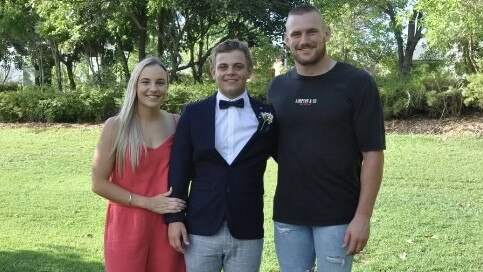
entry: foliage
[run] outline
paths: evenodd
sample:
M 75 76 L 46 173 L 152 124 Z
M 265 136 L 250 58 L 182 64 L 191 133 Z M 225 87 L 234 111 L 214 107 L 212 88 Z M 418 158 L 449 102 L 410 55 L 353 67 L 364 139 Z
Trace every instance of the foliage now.
M 269 82 L 270 82 L 274 75 L 272 67 L 276 59 L 280 54 L 278 49 L 274 45 L 261 44 L 250 49 L 254 60 L 254 70 L 251 78 L 247 84 L 247 88 L 250 96 L 265 102 Z M 200 84 L 198 83 L 193 84 L 188 80 L 183 80 L 187 76 L 181 75 L 176 83 L 170 85 L 169 88 L 167 100 L 163 103 L 162 108 L 175 113 L 179 113 L 185 104 L 192 102 L 201 100 L 213 94 L 217 89 L 216 85 L 210 78 L 209 82 Z
M 31 30 L 36 22 L 36 16 L 31 12 L 29 2 L 28 0 L 5 0 L 0 2 L 0 61 L 4 61 L 11 53 L 11 49 L 14 48 L 19 53 L 26 53 L 26 46 L 28 46 L 33 34 Z
M 381 96 L 381 101 L 383 105 L 384 115 L 386 119 L 397 118 L 406 118 L 423 113 L 425 109 L 425 95 L 419 84 L 411 77 L 405 77 L 396 72 L 377 79 Z
M 5 83 L 1 84 L 0 82 L 0 92 L 9 91 L 16 91 L 20 86 L 19 84 L 15 83 Z
M 0 59 L 7 59 L 8 47 L 18 44 L 25 45 L 17 52 L 35 66 L 38 77 L 37 84 L 50 83 L 52 78 L 49 73 L 54 70 L 57 89 L 63 90 L 68 78 L 70 89 L 74 90 L 80 81 L 90 80 L 103 87 L 108 86 L 117 80 L 126 81 L 129 77 L 129 57 L 134 53 L 138 54 L 137 61 L 149 54 L 159 56 L 168 66 L 172 80 L 176 81 L 179 71 L 190 69 L 194 81 L 201 83 L 205 78 L 205 64 L 212 50 L 217 43 L 228 38 L 237 38 L 248 41 L 251 46 L 272 43 L 266 37 L 279 37 L 283 31 L 285 17 L 292 6 L 303 2 L 298 0 L 285 1 L 233 0 L 228 1 L 170 0 L 146 0 L 140 1 L 124 0 L 115 2 L 90 0 L 82 1 L 53 0 L 49 1 L 29 0 L 6 1 L 6 5 L 0 5 L 0 27 Z M 75 68 L 82 60 L 87 60 L 91 76 L 86 78 L 76 73 Z M 31 36 L 24 34 L 26 28 Z
M 59 93 L 58 91 L 50 89 L 41 90 L 36 87 L 26 87 L 22 90 L 11 92 L 6 92 L 0 93 L 0 122 L 63 122 L 74 123 L 99 122 L 116 113 L 120 106 L 113 91 L 109 90 L 95 89 L 82 90 L 71 93 Z
M 0 122 L 56 122 L 79 123 L 97 123 L 102 122 L 109 117 L 115 115 L 119 110 L 123 100 L 123 92 L 91 86 L 81 86 L 75 91 L 67 93 L 61 93 L 52 88 L 43 90 L 35 86 L 29 86 L 22 89 L 6 92 L 0 92 Z M 183 83 L 170 84 L 166 101 L 160 106 L 166 110 L 173 113 L 180 113 L 187 103 L 195 102 L 213 95 L 217 89 L 215 82 L 201 84 Z M 252 97 L 262 100 L 265 100 L 268 81 L 259 80 L 256 82 L 250 82 L 247 87 Z
M 269 84 L 275 75 L 274 64 L 277 60 L 277 59 L 281 59 L 282 54 L 282 50 L 275 46 L 267 42 L 251 48 L 251 51 L 254 63 L 254 70 L 251 78 L 247 85 L 247 88 L 250 95 L 258 100 L 265 101 Z
M 364 67 L 375 71 L 383 58 L 395 58 L 393 37 L 391 37 L 389 28 L 385 19 L 381 14 L 380 10 L 371 5 L 365 4 L 361 4 L 355 1 L 320 1 L 319 7 L 332 31 L 332 35 L 328 45 L 331 56 L 339 60 L 350 63 L 359 67 Z
M 423 35 L 423 26 L 421 22 L 423 15 L 413 4 L 411 0 L 369 0 L 354 1 L 340 0 L 336 1 L 328 0 L 315 1 L 327 20 L 329 25 L 333 27 L 333 40 L 329 42 L 330 50 L 341 60 L 353 63 L 357 66 L 377 70 L 382 68 L 378 66 L 384 58 L 392 58 L 397 60 L 399 65 L 395 67 L 403 75 L 410 75 L 413 57 L 415 49 Z
M 483 250 L 483 238 L 481 234 L 483 203 L 482 177 L 483 139 L 471 137 L 448 137 L 388 134 L 384 178 L 371 222 L 371 236 L 365 250 L 355 257 L 353 272 L 374 271 L 406 272 L 411 271 L 472 272 L 481 271 L 481 254 Z M 104 272 L 102 248 L 106 201 L 91 191 L 90 180 L 91 160 L 100 131 L 100 126 L 78 126 L 67 128 L 55 125 L 51 127 L 5 128 L 0 129 L 0 148 L 2 155 L 0 162 L 0 185 L 3 194 L 0 209 L 0 243 L 2 247 L 0 254 L 0 270 L 4 272 L 31 271 L 79 271 Z M 264 199 L 265 233 L 261 272 L 279 271 L 274 245 L 272 216 L 273 198 L 276 186 L 277 164 L 270 159 L 265 176 L 265 195 Z
M 483 108 L 483 73 L 480 73 L 471 75 L 467 76 L 468 84 L 464 89 L 463 91 L 464 103 L 466 106 L 473 106 L 478 107 L 481 111 Z
M 216 92 L 217 88 L 214 83 L 205 83 L 203 84 L 173 84 L 169 86 L 168 95 L 166 100 L 161 107 L 169 112 L 176 113 L 180 113 L 185 105 L 191 102 L 195 102 L 205 98 L 211 95 Z
M 19 91 L 4 93 L 0 93 L 0 121 L 5 122 L 19 122 L 40 121 L 46 118 L 43 112 L 38 105 L 41 100 L 53 99 L 54 95 L 53 92 L 40 92 L 35 89 L 27 89 Z
M 417 6 L 425 11 L 424 23 L 427 27 L 427 32 L 426 34 L 429 46 L 442 52 L 447 54 L 456 49 L 460 52 L 459 57 L 461 62 L 465 63 L 465 72 L 473 73 L 478 72 L 481 68 L 475 59 L 483 57 L 483 49 L 480 44 L 483 38 L 483 29 L 482 25 L 483 19 L 483 1 L 465 0 L 448 0 L 444 1 L 434 0 L 419 0 Z
M 400 75 L 392 73 L 382 76 L 377 77 L 377 81 L 380 88 L 383 105 L 386 118 L 405 118 L 420 114 L 432 117 L 453 117 L 458 116 L 462 113 L 474 111 L 470 106 L 475 105 L 469 101 L 478 101 L 478 94 L 481 87 L 477 82 L 477 76 L 470 76 L 471 80 L 476 80 L 475 84 L 471 88 L 465 87 L 467 82 L 452 71 L 446 69 L 444 63 L 431 61 L 429 62 L 418 62 L 414 69 L 413 74 L 409 77 L 401 77 Z M 463 103 L 464 96 L 468 102 Z
M 169 69 L 170 79 L 191 91 L 201 86 L 188 87 L 188 82 L 202 83 L 211 81 L 208 62 L 212 50 L 217 43 L 227 38 L 237 38 L 247 41 L 253 53 L 256 66 L 253 77 L 248 86 L 252 96 L 264 100 L 269 82 L 272 77 L 272 66 L 277 57 L 285 58 L 281 44 L 286 16 L 291 8 L 303 2 L 312 3 L 321 10 L 333 33 L 328 45 L 328 52 L 334 58 L 371 71 L 379 78 L 388 116 L 401 118 L 419 114 L 443 116 L 455 115 L 466 107 L 479 110 L 476 85 L 465 87 L 470 82 L 460 79 L 463 75 L 481 72 L 481 61 L 483 54 L 483 1 L 461 0 L 363 0 L 359 1 L 337 0 L 302 1 L 298 0 L 277 1 L 263 0 L 141 0 L 100 1 L 94 0 L 73 1 L 59 0 L 0 0 L 0 66 L 11 67 L 33 66 L 35 70 L 35 84 L 49 90 L 54 82 L 58 91 L 78 88 L 115 89 L 118 96 L 129 77 L 133 65 L 145 55 L 159 56 Z M 433 60 L 441 61 L 447 70 L 454 71 L 448 81 L 441 76 L 441 68 L 429 67 L 423 74 L 413 60 L 414 51 L 424 41 L 429 47 L 422 49 L 435 53 Z M 201 98 L 194 91 L 195 98 L 176 97 L 173 104 L 165 107 L 177 112 L 183 104 Z M 72 103 L 65 96 L 61 102 L 48 104 L 53 108 Z M 461 90 L 465 90 L 467 104 L 461 105 Z M 76 119 L 70 115 L 78 111 L 72 107 L 73 112 L 59 119 Z M 399 78 L 398 71 L 406 76 Z
M 427 111 L 430 116 L 449 117 L 459 116 L 462 110 L 463 106 L 461 83 L 459 79 L 446 72 L 434 70 L 436 71 L 427 71 L 423 76 L 419 76 L 420 83 L 426 93 L 426 97 Z

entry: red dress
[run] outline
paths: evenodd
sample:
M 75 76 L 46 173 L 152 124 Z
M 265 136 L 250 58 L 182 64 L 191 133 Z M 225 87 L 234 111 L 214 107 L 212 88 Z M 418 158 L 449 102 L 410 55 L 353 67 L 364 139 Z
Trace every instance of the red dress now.
M 144 209 L 126 206 L 109 202 L 107 210 L 104 243 L 105 266 L 106 271 L 125 272 L 180 272 L 185 271 L 184 256 L 174 250 L 169 243 L 167 226 L 164 222 L 163 216 Z M 147 153 L 141 156 L 140 164 L 134 173 L 131 168 L 130 163 L 127 159 L 122 176 L 114 172 L 111 178 L 112 182 L 133 193 L 146 196 L 154 196 L 167 191 L 167 180 L 171 147 L 173 142 L 172 136 L 156 148 L 148 148 Z

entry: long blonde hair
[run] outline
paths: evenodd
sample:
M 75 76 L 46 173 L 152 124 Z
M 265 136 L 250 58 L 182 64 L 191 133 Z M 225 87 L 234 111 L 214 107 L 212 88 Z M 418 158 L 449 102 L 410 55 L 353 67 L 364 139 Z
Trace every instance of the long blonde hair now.
M 158 58 L 148 57 L 137 64 L 133 70 L 125 93 L 123 104 L 120 111 L 117 116 L 118 121 L 118 125 L 116 133 L 116 141 L 112 151 L 113 155 L 115 152 L 115 169 L 117 172 L 122 174 L 124 165 L 127 159 L 129 159 L 132 169 L 135 170 L 139 164 L 142 154 L 146 152 L 146 148 L 137 111 L 137 83 L 142 70 L 147 66 L 158 65 L 167 72 L 167 70 L 163 63 Z

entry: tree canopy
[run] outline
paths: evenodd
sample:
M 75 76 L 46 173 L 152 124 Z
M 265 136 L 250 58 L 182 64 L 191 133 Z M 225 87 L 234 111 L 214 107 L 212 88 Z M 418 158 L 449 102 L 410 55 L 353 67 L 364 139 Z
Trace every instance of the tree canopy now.
M 88 81 L 98 85 L 110 84 L 114 81 L 125 82 L 129 77 L 130 66 L 147 55 L 159 56 L 169 67 L 171 80 L 176 81 L 188 77 L 194 82 L 203 82 L 209 76 L 207 63 L 212 50 L 217 43 L 227 38 L 237 38 L 247 41 L 251 47 L 265 50 L 265 55 L 271 56 L 272 62 L 284 52 L 281 42 L 286 17 L 291 8 L 306 1 L 288 0 L 121 0 L 116 1 L 98 0 L 49 0 L 0 0 L 0 60 L 4 66 L 14 62 L 18 68 L 26 64 L 35 66 L 37 85 L 55 85 L 60 90 L 65 90 L 67 81 L 69 89 L 75 89 L 78 81 Z M 415 49 L 426 40 L 428 51 L 434 51 L 442 58 L 451 60 L 448 65 L 455 67 L 458 73 L 477 73 L 481 70 L 483 27 L 483 2 L 468 0 L 367 0 L 359 1 L 337 0 L 317 0 L 309 2 L 320 8 L 333 30 L 333 38 L 329 44 L 330 54 L 336 58 L 379 73 L 395 72 L 406 77 L 412 73 Z M 264 65 L 268 65 L 269 61 L 263 60 Z

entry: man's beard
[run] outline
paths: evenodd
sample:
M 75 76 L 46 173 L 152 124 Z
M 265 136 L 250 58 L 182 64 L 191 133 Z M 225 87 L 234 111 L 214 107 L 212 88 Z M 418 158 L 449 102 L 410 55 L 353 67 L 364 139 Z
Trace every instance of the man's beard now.
M 315 55 L 313 58 L 309 59 L 300 58 L 296 55 L 298 54 L 293 54 L 294 58 L 296 62 L 303 66 L 310 66 L 318 63 L 326 54 L 326 46 L 324 45 L 321 50 L 316 51 Z

